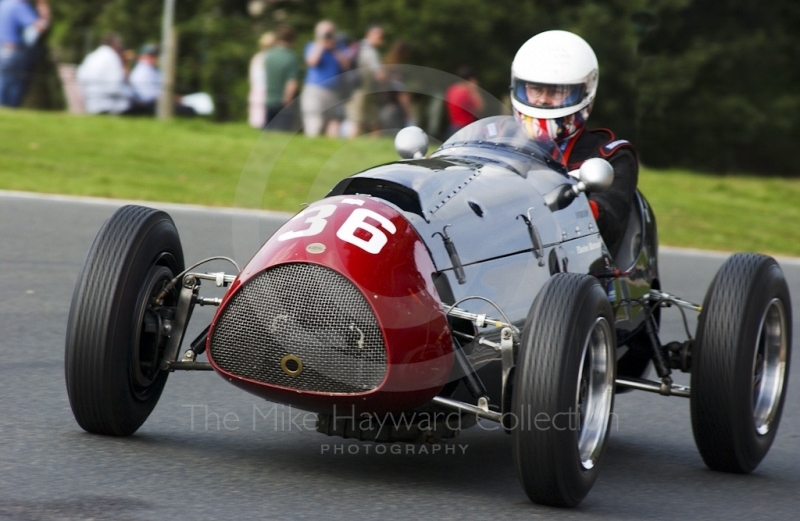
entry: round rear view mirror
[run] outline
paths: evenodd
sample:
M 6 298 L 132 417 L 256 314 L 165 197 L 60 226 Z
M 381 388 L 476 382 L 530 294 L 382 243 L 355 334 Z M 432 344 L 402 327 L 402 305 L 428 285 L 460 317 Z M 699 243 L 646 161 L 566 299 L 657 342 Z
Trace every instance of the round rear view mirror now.
M 600 192 L 609 188 L 613 182 L 614 178 L 614 171 L 612 166 L 607 160 L 600 158 L 592 158 L 585 161 L 579 170 L 579 180 L 585 186 L 583 191 L 592 192 Z
M 423 158 L 428 149 L 429 143 L 427 134 L 420 128 L 415 126 L 411 126 L 402 129 L 397 133 L 394 143 L 395 149 L 399 156 L 404 159 L 418 159 Z

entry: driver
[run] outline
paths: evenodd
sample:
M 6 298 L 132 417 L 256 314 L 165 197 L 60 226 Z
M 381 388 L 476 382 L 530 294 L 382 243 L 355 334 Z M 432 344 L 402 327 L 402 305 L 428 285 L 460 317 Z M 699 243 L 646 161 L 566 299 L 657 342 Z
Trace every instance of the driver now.
M 577 35 L 563 31 L 554 30 L 538 34 L 523 44 L 514 57 L 511 70 L 511 100 L 515 116 L 527 133 L 534 139 L 553 139 L 559 147 L 569 170 L 576 170 L 589 158 L 600 157 L 609 161 L 614 168 L 614 181 L 610 188 L 602 192 L 589 195 L 589 203 L 603 238 L 612 254 L 618 250 L 633 205 L 638 176 L 638 163 L 635 151 L 628 141 L 616 138 L 612 132 L 604 129 L 588 130 L 584 126 L 592 108 L 598 83 L 598 61 L 590 45 Z

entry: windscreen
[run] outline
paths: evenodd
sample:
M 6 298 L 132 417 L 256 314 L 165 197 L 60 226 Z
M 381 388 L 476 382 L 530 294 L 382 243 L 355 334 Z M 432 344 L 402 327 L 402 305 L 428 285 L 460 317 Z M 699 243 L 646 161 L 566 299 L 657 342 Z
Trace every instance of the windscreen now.
M 514 151 L 540 159 L 548 161 L 553 160 L 559 164 L 563 164 L 562 154 L 558 146 L 550 139 L 531 138 L 512 116 L 495 116 L 479 120 L 459 130 L 441 146 L 440 150 L 456 147 L 473 146 L 494 146 Z

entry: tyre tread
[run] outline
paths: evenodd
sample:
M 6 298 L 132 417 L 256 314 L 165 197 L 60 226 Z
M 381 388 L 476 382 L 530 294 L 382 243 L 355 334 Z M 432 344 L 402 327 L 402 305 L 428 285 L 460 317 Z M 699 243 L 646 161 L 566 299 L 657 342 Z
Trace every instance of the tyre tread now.
M 763 254 L 734 254 L 722 266 L 713 280 L 706 295 L 698 325 L 696 342 L 693 355 L 691 412 L 693 431 L 697 447 L 706 463 L 711 469 L 739 473 L 746 473 L 752 471 L 764 455 L 747 454 L 738 425 L 738 411 L 741 406 L 735 398 L 737 391 L 738 375 L 744 369 L 737 366 L 738 360 L 742 355 L 739 344 L 748 320 L 748 306 L 770 269 L 779 269 L 775 260 Z M 792 310 L 787 309 L 788 317 Z
M 74 291 L 67 332 L 65 369 L 68 393 L 75 418 L 83 429 L 93 433 L 123 436 L 131 434 L 140 426 L 143 419 L 120 409 L 117 398 L 111 390 L 116 387 L 108 370 L 112 355 L 108 344 L 114 333 L 114 326 L 118 321 L 118 304 L 113 297 L 124 283 L 130 270 L 126 261 L 142 242 L 148 231 L 162 221 L 168 221 L 174 227 L 172 220 L 167 213 L 141 206 L 127 205 L 119 209 L 106 222 L 98 233 L 88 252 Z M 183 264 L 182 254 L 179 250 L 179 265 Z
M 514 390 L 520 394 L 514 398 L 514 412 L 518 418 L 534 413 L 519 411 L 519 404 L 537 404 L 537 410 L 560 410 L 562 396 L 558 389 L 564 378 L 565 364 L 562 346 L 574 344 L 574 331 L 566 317 L 570 317 L 595 290 L 595 298 L 601 298 L 607 307 L 609 318 L 611 313 L 605 294 L 595 279 L 586 275 L 571 273 L 563 273 L 552 276 L 537 296 L 526 321 L 522 343 L 536 348 L 521 350 L 515 374 L 518 379 L 524 372 L 530 376 L 529 386 L 515 383 Z M 521 482 L 528 495 L 534 502 L 553 506 L 568 507 L 577 505 L 585 496 L 594 480 L 583 490 L 575 491 L 566 482 L 562 471 L 563 455 L 545 440 L 546 436 L 534 428 L 525 441 L 520 433 L 515 432 L 514 442 L 515 460 Z

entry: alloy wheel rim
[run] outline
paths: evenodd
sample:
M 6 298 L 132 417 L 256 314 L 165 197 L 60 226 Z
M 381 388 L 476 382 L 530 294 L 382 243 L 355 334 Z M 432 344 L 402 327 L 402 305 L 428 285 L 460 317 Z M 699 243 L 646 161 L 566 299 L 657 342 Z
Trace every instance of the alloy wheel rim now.
M 785 381 L 786 362 L 788 351 L 788 341 L 786 327 L 786 313 L 781 300 L 774 298 L 769 303 L 761 319 L 753 361 L 752 376 L 753 415 L 756 432 L 763 436 L 770 431 L 776 417 Z
M 586 470 L 592 469 L 598 461 L 607 434 L 613 396 L 613 377 L 611 366 L 614 361 L 611 340 L 611 329 L 606 319 L 601 317 L 596 319 L 591 330 L 584 343 L 576 394 L 576 406 L 578 429 L 577 447 L 582 467 Z

